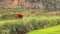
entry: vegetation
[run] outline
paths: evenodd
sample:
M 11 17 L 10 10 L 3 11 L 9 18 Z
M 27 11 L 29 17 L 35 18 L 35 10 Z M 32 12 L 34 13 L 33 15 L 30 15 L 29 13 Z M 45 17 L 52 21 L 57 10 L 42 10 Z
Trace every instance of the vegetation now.
M 0 21 L 0 25 L 1 29 L 0 27 L 0 33 L 6 33 L 9 34 L 7 33 L 12 34 L 17 34 L 15 33 L 20 34 L 24 34 L 33 30 L 42 29 L 43 28 L 47 28 L 52 26 L 56 26 L 56 25 L 60 24 L 60 16 L 43 16 L 39 17 L 25 17 L 21 20 L 22 19 L 12 20 L 8 20 Z
M 0 0 L 1 3 L 0 3 L 0 34 L 60 34 L 60 12 L 59 9 L 60 9 L 60 6 L 59 5 L 60 5 L 60 1 L 57 0 L 26 0 L 26 1 L 24 0 L 22 2 L 24 2 L 25 4 L 20 3 L 20 0 L 18 0 L 19 1 L 18 4 L 17 4 L 18 6 L 15 6 L 15 8 L 13 6 L 9 7 L 10 5 L 9 4 L 11 3 L 7 3 L 6 5 L 4 1 L 4 4 L 3 3 L 4 0 Z M 20 13 L 20 14 L 23 14 L 23 18 L 21 19 L 17 19 L 16 16 L 15 16 L 16 14 Z M 26 3 L 25 2 L 27 2 L 27 5 L 25 6 Z M 59 25 L 58 27 L 57 25 Z M 30 32 L 31 30 L 32 32 Z M 41 4 L 39 5 L 39 4 Z M 52 27 L 52 26 L 54 26 Z M 45 28 L 47 28 L 45 29 Z M 33 30 L 35 30 L 33 31 Z M 7 0 L 6 1 L 7 1 Z M 9 2 L 10 2 L 10 1 Z M 11 1 L 12 2 L 12 1 Z M 25 2 L 24 2 L 25 1 Z M 28 3 L 29 2 L 29 3 Z M 14 4 L 14 3 L 13 3 Z M 7 4 L 8 4 L 8 5 Z M 8 5 L 9 5 L 9 6 Z M 20 6 L 21 6 L 21 7 Z M 29 7 L 28 7 L 29 6 Z M 40 29 L 40 30 L 39 30 Z M 28 33 L 29 32 L 29 33 Z
M 1 34 L 24 34 L 26 33 L 34 30 L 38 30 L 38 29 L 47 28 L 52 26 L 55 26 L 57 25 L 60 24 L 60 12 L 48 12 L 46 11 L 46 12 L 44 12 L 42 11 L 41 13 L 40 11 L 35 11 L 35 10 L 30 11 L 30 10 L 8 9 L 6 8 L 7 10 L 5 11 L 5 10 L 4 11 L 2 10 L 2 11 L 0 11 L 0 32 Z M 22 20 L 21 19 L 15 19 L 15 14 L 20 13 L 23 14 L 24 16 Z M 8 10 L 8 11 L 7 11 Z
M 60 34 L 60 25 L 59 25 L 57 26 L 56 26 L 44 29 L 36 30 L 33 31 L 26 34 Z

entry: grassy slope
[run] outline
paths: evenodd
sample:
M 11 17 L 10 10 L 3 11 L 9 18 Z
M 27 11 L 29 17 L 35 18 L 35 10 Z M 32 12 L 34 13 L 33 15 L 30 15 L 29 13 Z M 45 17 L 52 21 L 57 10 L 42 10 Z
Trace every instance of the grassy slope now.
M 56 26 L 49 28 L 38 30 L 33 31 L 28 33 L 29 34 L 60 34 L 60 25 L 58 26 Z

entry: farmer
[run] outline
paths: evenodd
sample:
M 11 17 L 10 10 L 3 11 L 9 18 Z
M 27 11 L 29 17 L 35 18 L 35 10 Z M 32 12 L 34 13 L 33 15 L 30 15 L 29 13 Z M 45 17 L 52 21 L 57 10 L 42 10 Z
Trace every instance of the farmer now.
M 22 19 L 23 17 L 23 15 L 21 14 L 16 14 L 16 18 L 18 19 Z

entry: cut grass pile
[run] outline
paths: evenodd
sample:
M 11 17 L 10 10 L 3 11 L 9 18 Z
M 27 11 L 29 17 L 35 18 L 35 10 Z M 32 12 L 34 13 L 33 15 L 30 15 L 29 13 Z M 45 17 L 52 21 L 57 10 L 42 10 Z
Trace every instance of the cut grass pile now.
M 60 25 L 59 25 L 57 26 L 56 26 L 44 29 L 36 30 L 32 31 L 26 34 L 60 34 Z

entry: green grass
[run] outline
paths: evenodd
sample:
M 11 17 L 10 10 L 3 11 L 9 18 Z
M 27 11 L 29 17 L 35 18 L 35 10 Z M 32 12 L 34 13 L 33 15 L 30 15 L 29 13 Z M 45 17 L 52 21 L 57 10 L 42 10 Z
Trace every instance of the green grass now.
M 4 20 L 0 21 L 0 31 L 2 34 L 3 32 L 4 31 L 6 31 L 6 33 L 10 32 L 12 34 L 16 34 L 16 32 L 19 33 L 15 30 L 18 29 L 16 30 L 21 31 L 20 34 L 22 31 L 23 34 L 27 32 L 29 32 L 33 30 L 39 29 L 42 28 L 40 29 L 45 28 L 44 26 L 46 26 L 46 29 L 48 27 L 55 26 L 59 24 L 60 24 L 60 16 L 42 16 L 38 17 L 23 17 L 22 21 L 21 19 L 9 20 Z M 2 30 L 4 30 L 2 32 L 1 31 Z
M 60 25 L 58 26 L 56 26 L 44 29 L 36 30 L 33 31 L 28 33 L 29 34 L 60 34 Z

